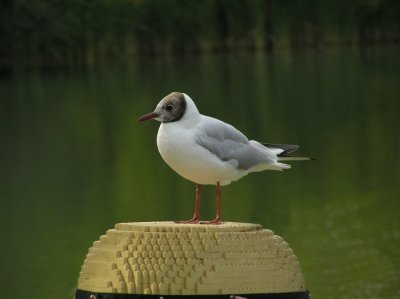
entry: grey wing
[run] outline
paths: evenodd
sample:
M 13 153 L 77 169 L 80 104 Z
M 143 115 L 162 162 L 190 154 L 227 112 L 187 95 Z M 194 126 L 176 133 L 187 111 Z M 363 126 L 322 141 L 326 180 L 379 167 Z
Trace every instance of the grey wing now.
M 252 145 L 245 135 L 232 126 L 216 119 L 208 117 L 205 117 L 198 134 L 196 140 L 197 143 L 218 157 L 221 161 L 229 161 L 237 165 L 238 168 L 246 170 L 256 165 L 264 163 L 272 163 L 273 161 L 267 153 Z

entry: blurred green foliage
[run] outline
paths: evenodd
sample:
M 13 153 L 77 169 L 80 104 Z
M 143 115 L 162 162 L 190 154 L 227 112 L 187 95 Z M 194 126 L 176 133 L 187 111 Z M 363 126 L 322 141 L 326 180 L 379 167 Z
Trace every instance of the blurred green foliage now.
M 378 43 L 396 42 L 400 41 L 400 2 L 396 0 L 357 0 L 353 1 L 339 0 L 334 1 L 318 0 L 202 0 L 40 0 L 3 0 L 0 12 L 0 69 L 11 69 L 17 66 L 55 66 L 91 64 L 117 59 L 123 59 L 137 54 L 174 53 L 239 50 L 269 49 L 284 47 L 310 46 L 317 47 L 334 44 Z
M 337 48 L 324 51 L 276 51 L 272 57 L 262 52 L 255 55 L 244 53 L 224 55 L 189 55 L 182 57 L 140 57 L 133 63 L 91 71 L 32 72 L 0 79 L 0 271 L 1 299 L 20 299 L 72 298 L 79 271 L 88 249 L 97 238 L 117 222 L 179 220 L 192 216 L 195 195 L 193 183 L 182 178 L 166 165 L 157 150 L 156 139 L 158 123 L 139 124 L 135 121 L 140 115 L 153 110 L 159 99 L 172 90 L 184 90 L 195 100 L 201 112 L 232 124 L 252 139 L 268 142 L 301 144 L 300 153 L 318 157 L 319 161 L 291 163 L 293 168 L 284 172 L 266 172 L 252 174 L 223 188 L 223 216 L 226 221 L 259 223 L 281 236 L 290 244 L 298 258 L 313 298 L 332 299 L 400 299 L 400 140 L 399 136 L 400 120 L 400 58 L 397 47 L 367 48 L 365 52 Z M 204 221 L 215 217 L 215 187 L 205 185 L 201 211 Z

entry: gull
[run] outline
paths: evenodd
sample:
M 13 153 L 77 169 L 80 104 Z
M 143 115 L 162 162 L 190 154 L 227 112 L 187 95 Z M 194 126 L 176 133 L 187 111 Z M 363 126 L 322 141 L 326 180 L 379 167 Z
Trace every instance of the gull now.
M 159 102 L 154 111 L 141 116 L 137 121 L 141 122 L 152 119 L 161 122 L 157 136 L 157 145 L 159 152 L 163 159 L 173 170 L 186 179 L 196 184 L 196 197 L 193 219 L 178 222 L 190 224 L 198 223 L 207 224 L 221 224 L 221 186 L 227 185 L 253 172 L 258 172 L 266 170 L 280 170 L 289 169 L 290 165 L 280 162 L 287 160 L 310 160 L 314 158 L 295 156 L 291 154 L 300 147 L 292 144 L 283 144 L 261 143 L 254 140 L 250 140 L 242 133 L 231 125 L 217 119 L 200 114 L 194 102 L 187 94 L 180 92 L 172 92 Z M 202 191 L 202 185 L 216 185 L 216 216 L 214 220 L 205 222 L 200 221 L 200 203 Z

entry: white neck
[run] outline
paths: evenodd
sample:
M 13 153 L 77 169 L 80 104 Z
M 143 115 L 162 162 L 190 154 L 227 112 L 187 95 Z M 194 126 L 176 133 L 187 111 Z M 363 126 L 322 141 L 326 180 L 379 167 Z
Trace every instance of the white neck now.
M 186 108 L 185 112 L 183 116 L 179 121 L 180 125 L 184 126 L 185 127 L 191 127 L 197 123 L 200 119 L 200 114 L 195 104 L 191 98 L 186 94 L 184 94 L 185 99 L 186 103 Z

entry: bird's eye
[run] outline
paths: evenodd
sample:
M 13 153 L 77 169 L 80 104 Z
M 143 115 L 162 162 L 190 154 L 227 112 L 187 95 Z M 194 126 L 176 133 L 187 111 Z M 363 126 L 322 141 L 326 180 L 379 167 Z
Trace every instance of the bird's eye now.
M 166 108 L 167 111 L 171 111 L 173 109 L 173 105 L 167 105 Z

